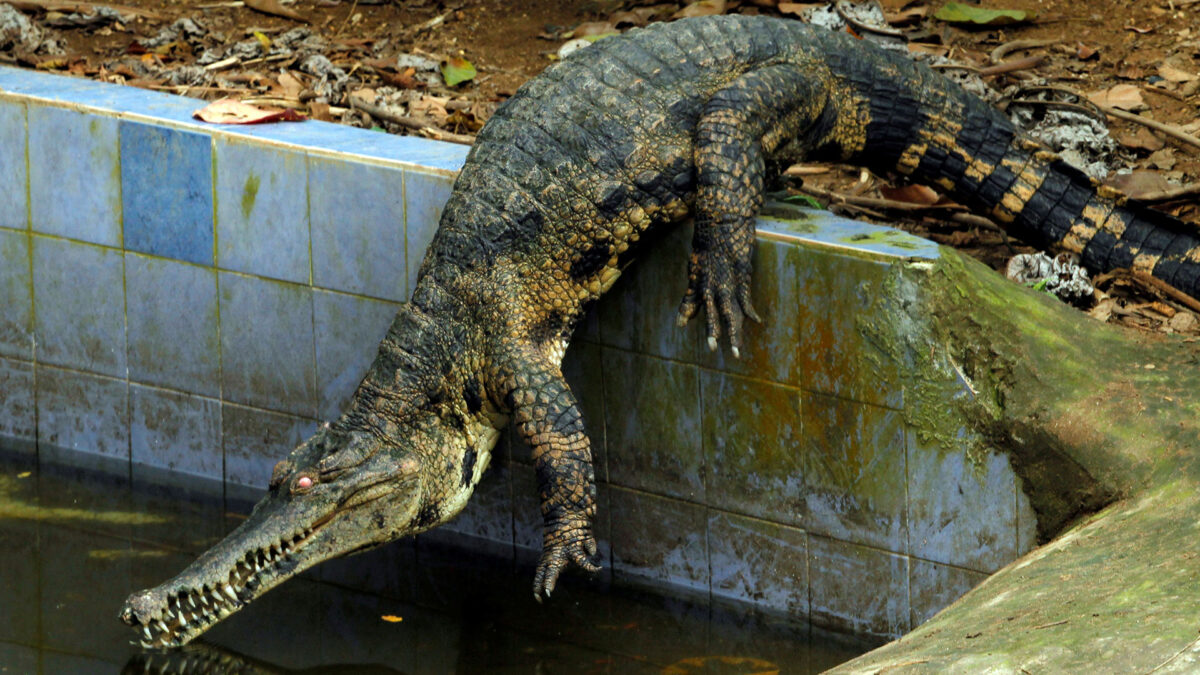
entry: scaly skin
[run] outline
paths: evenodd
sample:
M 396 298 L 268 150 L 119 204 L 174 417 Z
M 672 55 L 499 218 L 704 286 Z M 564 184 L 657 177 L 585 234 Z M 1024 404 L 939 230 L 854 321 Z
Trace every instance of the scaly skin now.
M 1021 137 L 1002 115 L 928 69 L 845 36 L 783 20 L 732 16 L 677 21 L 603 40 L 530 81 L 500 108 L 480 133 L 455 186 L 419 276 L 412 300 L 398 315 L 347 412 L 278 464 L 268 493 L 249 520 L 173 580 L 130 597 L 121 618 L 142 631 L 143 645 L 178 646 L 274 585 L 315 563 L 436 526 L 461 510 L 487 463 L 498 432 L 511 416 L 535 456 L 545 533 L 533 595 L 549 596 L 561 571 L 572 563 L 593 571 L 595 496 L 590 447 L 575 400 L 559 370 L 569 335 L 588 305 L 612 285 L 646 233 L 694 216 L 696 227 L 680 322 L 704 309 L 711 349 L 724 331 L 737 354 L 744 317 L 756 318 L 749 295 L 754 216 L 761 206 L 767 164 L 802 158 L 835 158 L 941 185 L 957 199 L 1011 225 L 1034 243 L 1079 252 L 1092 270 L 1132 264 L 1193 294 L 1200 293 L 1200 240 L 1178 221 L 1126 202 Z M 200 596 L 212 605 L 205 610 L 191 607 Z

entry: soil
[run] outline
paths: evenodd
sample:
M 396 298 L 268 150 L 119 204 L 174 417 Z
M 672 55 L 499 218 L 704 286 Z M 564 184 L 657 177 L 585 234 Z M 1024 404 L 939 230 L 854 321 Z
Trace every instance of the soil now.
M 627 30 L 633 25 L 688 13 L 757 13 L 795 18 L 804 6 L 769 0 L 653 4 L 618 0 L 504 2 L 481 0 L 283 0 L 222 1 L 122 0 L 119 21 L 103 20 L 80 27 L 61 27 L 65 19 L 87 24 L 88 7 L 75 0 L 9 0 L 60 46 L 11 39 L 0 20 L 0 62 L 211 99 L 232 96 L 256 104 L 289 107 L 319 119 L 467 142 L 501 101 L 554 60 L 561 46 L 575 37 Z M 879 0 L 894 28 L 906 33 L 910 51 L 933 53 L 976 68 L 994 65 L 988 54 L 1014 40 L 1043 40 L 1051 44 L 1012 51 L 999 60 L 1008 63 L 1041 54 L 1040 63 L 985 78 L 994 99 L 1030 97 L 1014 90 L 1034 84 L 1068 88 L 1086 94 L 1128 84 L 1139 91 L 1146 107 L 1138 114 L 1200 136 L 1200 3 L 1196 0 L 987 0 L 986 6 L 1036 11 L 1036 19 L 1019 24 L 966 28 L 932 18 L 943 0 Z M 799 167 L 791 189 L 815 195 L 822 204 L 856 217 L 884 222 L 960 248 L 1001 270 L 1013 254 L 1033 251 L 981 218 L 958 214 L 943 202 L 929 208 L 902 184 L 849 166 Z M 1125 173 L 1108 180 L 1135 196 L 1195 184 L 1200 177 L 1200 148 L 1176 141 L 1137 123 L 1097 114 L 1117 142 L 1105 147 L 1102 164 Z M 1200 334 L 1200 321 L 1175 314 L 1200 315 L 1200 303 L 1188 303 L 1130 275 L 1117 274 L 1103 280 L 1095 297 L 1082 305 L 1101 319 L 1149 329 Z M 477 69 L 472 80 L 446 87 L 436 67 L 463 58 Z M 1200 223 L 1199 192 L 1157 205 L 1189 222 Z M 181 18 L 192 18 L 200 32 L 150 39 Z M 851 26 L 850 31 L 871 38 L 873 30 Z M 901 11 L 916 17 L 906 23 L 895 19 Z M 296 14 L 307 22 L 275 14 Z M 268 14 L 246 6 L 266 6 Z

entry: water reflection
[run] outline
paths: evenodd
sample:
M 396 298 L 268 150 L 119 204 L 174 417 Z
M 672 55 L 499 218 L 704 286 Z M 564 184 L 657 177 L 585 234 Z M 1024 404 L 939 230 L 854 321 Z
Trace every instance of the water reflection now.
M 54 673 L 186 672 L 205 663 L 210 673 L 560 673 L 815 673 L 848 659 L 873 645 L 775 618 L 750 615 L 738 609 L 661 598 L 571 577 L 545 606 L 534 603 L 528 591 L 532 560 L 507 548 L 487 555 L 448 534 L 423 535 L 363 555 L 328 563 L 276 589 L 205 634 L 205 644 L 181 653 L 143 653 L 129 643 L 133 634 L 115 618 L 126 594 L 170 577 L 242 519 L 257 494 L 238 494 L 222 485 L 105 459 L 44 449 L 0 452 L 0 673 Z

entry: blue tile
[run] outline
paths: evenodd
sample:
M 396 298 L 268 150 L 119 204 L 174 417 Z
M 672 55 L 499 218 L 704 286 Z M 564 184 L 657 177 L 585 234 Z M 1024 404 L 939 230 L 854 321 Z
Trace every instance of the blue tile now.
M 669 499 L 614 487 L 610 490 L 613 569 L 615 579 L 661 587 L 663 584 L 707 597 L 710 589 L 710 570 L 708 560 L 707 521 L 706 506 Z
M 901 556 L 841 541 L 815 536 L 809 536 L 809 576 L 811 592 L 811 614 L 813 623 L 858 635 L 895 638 L 908 631 L 910 624 L 909 581 L 908 558 Z
M 218 396 L 220 381 L 216 272 L 212 270 L 174 261 L 126 253 L 126 288 L 129 377 L 136 381 L 208 396 Z
M 807 619 L 809 607 L 807 536 L 804 531 L 764 520 L 758 520 L 712 510 L 708 519 L 709 555 L 713 595 L 740 601 L 784 613 L 791 619 Z
M 904 426 L 902 413 L 863 403 L 802 392 L 801 399 L 802 447 L 797 451 L 807 512 L 803 526 L 809 532 L 907 554 L 907 475 Z
M 689 363 L 698 363 L 701 358 L 702 343 L 706 333 L 704 317 L 696 317 L 685 327 L 681 328 L 676 325 L 677 312 L 687 284 L 687 262 L 691 244 L 692 227 L 680 226 L 667 233 L 634 265 L 627 269 L 608 295 L 596 307 L 600 320 L 600 336 L 603 344 Z
M 128 460 L 129 456 L 127 385 L 125 381 L 38 365 L 37 370 L 38 443 L 47 445 Z
M 28 190 L 26 164 L 26 107 L 22 102 L 0 98 L 0 166 L 5 176 L 5 189 L 0 190 L 0 227 L 23 229 L 28 228 L 28 217 L 27 204 Z
M 220 320 L 223 396 L 226 400 L 311 417 L 315 416 L 315 377 L 312 290 L 306 287 L 221 272 L 219 277 L 220 289 Z
M 115 119 L 46 106 L 32 106 L 28 112 L 30 205 L 31 223 L 34 231 L 112 246 L 121 246 L 121 173 L 118 158 L 118 125 Z
M 316 425 L 313 420 L 226 403 L 222 403 L 222 445 L 225 457 L 225 480 L 229 483 L 266 489 L 275 463 L 287 456 L 289 452 L 315 432 Z
M 773 202 L 765 205 L 759 217 L 757 229 L 761 235 L 774 239 L 815 243 L 836 248 L 848 249 L 884 258 L 917 259 L 933 260 L 939 257 L 938 244 L 899 230 L 845 218 L 824 211 L 783 203 Z
M 314 319 L 318 396 L 318 417 L 325 420 L 333 420 L 341 414 L 377 353 L 378 347 L 400 306 L 394 303 L 314 289 Z
M 206 134 L 122 120 L 120 127 L 121 169 L 125 247 L 130 250 L 202 264 L 212 265 L 213 243 L 212 139 Z
M 123 287 L 123 255 L 118 251 L 79 243 L 34 236 L 33 241 L 33 284 L 37 359 L 41 362 L 75 368 L 122 378 L 126 376 L 125 309 Z
M 908 434 L 908 474 L 910 554 L 935 562 L 946 563 L 987 573 L 994 572 L 1017 557 L 1016 479 L 1006 455 L 995 452 L 988 454 L 973 449 L 981 439 L 969 439 L 969 432 L 962 432 L 963 442 L 961 447 L 950 449 L 920 443 L 911 430 Z
M 34 368 L 33 363 L 0 358 L 0 401 L 0 438 L 30 441 L 36 440 L 36 418 L 34 388 Z
M 3 88 L 11 94 L 22 95 L 63 103 L 70 103 L 106 112 L 131 113 L 169 120 L 175 123 L 199 128 L 204 124 L 191 117 L 194 111 L 206 105 L 205 101 L 181 97 L 177 95 L 59 75 L 42 73 L 21 69 L 0 67 L 0 76 L 4 83 Z
M 910 560 L 911 626 L 915 628 L 929 619 L 986 579 L 987 575 L 979 572 L 943 565 L 914 558 Z
M 697 367 L 605 348 L 602 358 L 603 365 L 605 425 L 608 477 L 614 484 L 703 503 L 706 497 L 705 484 L 706 464 L 703 450 L 699 376 Z
M 220 425 L 221 421 L 220 405 L 217 400 L 131 384 L 129 392 L 131 460 L 141 464 L 212 478 L 221 478 L 223 474 Z
M 321 287 L 396 301 L 407 300 L 403 198 L 403 170 L 362 163 L 311 156 L 309 160 L 309 184 L 313 261 L 313 284 Z
M 405 177 L 405 194 L 406 210 L 408 283 L 410 289 L 415 287 L 416 278 L 422 261 L 439 223 L 443 211 L 451 192 L 454 180 L 452 177 L 416 171 L 407 171 Z
M 704 454 L 708 470 L 706 502 L 711 506 L 793 525 L 804 525 L 807 512 L 802 445 L 804 438 L 800 416 L 801 399 L 799 390 L 718 372 L 704 371 L 700 376 Z
M 221 268 L 300 283 L 308 283 L 310 275 L 307 185 L 307 161 L 303 151 L 284 150 L 268 145 L 218 137 L 216 143 L 217 261 Z
M 33 306 L 31 273 L 28 235 L 24 233 L 0 230 L 0 309 L 0 356 L 33 360 L 32 310 Z

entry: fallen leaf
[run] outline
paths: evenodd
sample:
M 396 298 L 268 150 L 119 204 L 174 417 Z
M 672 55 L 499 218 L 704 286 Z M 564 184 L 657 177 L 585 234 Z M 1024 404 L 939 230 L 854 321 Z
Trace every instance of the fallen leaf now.
M 1164 147 L 1152 153 L 1145 161 L 1146 166 L 1168 171 L 1174 168 L 1177 161 L 1172 148 Z
M 1130 84 L 1119 84 L 1109 89 L 1095 92 L 1088 95 L 1088 99 L 1098 105 L 1107 106 L 1133 112 L 1148 108 L 1142 97 L 1142 92 L 1137 86 Z
M 1165 142 L 1154 134 L 1151 130 L 1140 125 L 1134 132 L 1121 135 L 1118 139 L 1123 146 L 1133 149 L 1153 152 L 1164 147 Z
M 30 471 L 25 471 L 17 474 L 17 478 L 23 479 L 26 478 L 30 477 L 33 473 Z
M 427 96 L 423 96 L 409 104 L 409 108 L 412 113 L 422 115 L 431 119 L 439 124 L 447 118 L 448 114 L 446 104 L 450 101 L 449 97 Z
M 210 123 L 221 124 L 253 124 L 283 121 L 304 121 L 304 116 L 291 109 L 279 109 L 261 108 L 247 104 L 231 98 L 225 98 L 216 101 L 194 112 L 193 117 Z
M 441 72 L 446 85 L 452 87 L 464 82 L 472 80 L 476 76 L 477 72 L 475 68 L 471 62 L 464 58 L 458 57 L 452 57 L 441 65 Z
M 289 71 L 283 69 L 278 78 L 279 85 L 284 98 L 298 99 L 301 92 L 305 87 L 304 83 Z
M 563 43 L 557 51 L 557 58 L 563 59 L 575 52 L 592 44 L 591 40 L 584 38 L 576 38 Z
M 609 17 L 611 24 L 615 28 L 619 28 L 625 26 L 643 26 L 648 22 L 648 18 L 644 12 L 639 12 L 630 10 L 616 12 Z
M 726 4 L 725 0 L 699 0 L 687 5 L 674 14 L 672 18 L 680 18 L 708 16 L 724 14 L 726 10 Z
M 402 621 L 403 619 L 402 617 L 394 615 L 382 615 L 381 618 L 383 621 L 391 623 L 397 623 Z
M 271 42 L 270 38 L 260 31 L 256 30 L 252 32 L 253 37 L 259 42 L 265 52 L 271 48 Z
M 1171 82 L 1179 83 L 1188 82 L 1196 78 L 1197 76 L 1165 63 L 1159 65 L 1158 70 L 1158 74 L 1164 79 Z
M 1088 60 L 1094 58 L 1099 54 L 1098 50 L 1083 44 L 1084 43 L 1077 43 L 1076 57 L 1081 60 Z
M 781 14 L 797 16 L 801 16 L 805 11 L 825 6 L 824 5 L 815 3 L 803 3 L 781 2 L 778 5 L 778 10 Z
M 1142 195 L 1154 192 L 1160 192 L 1169 188 L 1170 184 L 1162 175 L 1154 171 L 1136 170 L 1130 173 L 1113 174 L 1106 180 L 1105 184 L 1118 190 L 1132 198 L 1138 198 Z
M 912 184 L 900 187 L 880 186 L 880 191 L 885 198 L 912 204 L 931 205 L 939 202 L 940 196 L 930 188 L 923 185 Z
M 578 38 L 595 35 L 618 33 L 616 24 L 608 22 L 587 22 L 579 25 L 571 32 L 571 37 Z
M 286 18 L 305 23 L 311 23 L 308 19 L 294 10 L 283 6 L 278 0 L 244 0 L 245 6 L 257 11 L 267 14 Z
M 316 120 L 329 122 L 333 121 L 333 117 L 330 111 L 330 104 L 314 101 L 309 103 L 309 109 L 311 118 Z
M 1004 25 L 1027 22 L 1036 18 L 1036 12 L 1029 10 L 1003 9 L 991 9 L 966 5 L 954 1 L 946 4 L 935 13 L 934 18 L 950 23 L 982 25 Z
M 1200 324 L 1200 320 L 1198 320 L 1195 314 L 1189 311 L 1179 311 L 1169 319 L 1168 324 L 1174 331 L 1182 333 L 1187 332 L 1194 332 Z

